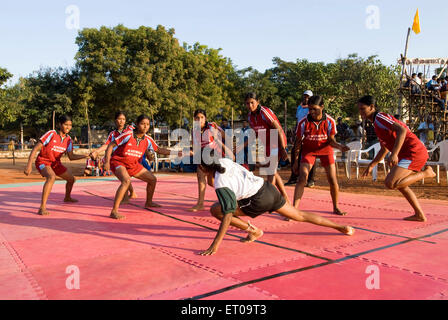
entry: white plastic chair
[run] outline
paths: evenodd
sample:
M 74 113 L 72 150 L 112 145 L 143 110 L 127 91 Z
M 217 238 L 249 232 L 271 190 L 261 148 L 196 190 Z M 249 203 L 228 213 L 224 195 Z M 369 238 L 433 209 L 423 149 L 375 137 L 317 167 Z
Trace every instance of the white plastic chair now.
M 357 150 L 359 151 L 353 150 L 350 154 L 350 160 L 348 163 L 348 171 L 350 174 L 351 164 L 354 163 L 356 167 L 356 178 L 359 179 L 359 167 L 362 165 L 369 165 L 372 161 L 373 159 L 363 159 L 362 156 L 364 154 L 369 154 L 370 150 L 374 150 L 374 155 L 373 157 L 375 158 L 381 149 L 381 147 L 380 143 L 376 143 L 367 149 L 363 150 Z M 375 166 L 375 167 L 372 172 L 372 177 L 375 182 L 377 180 L 378 170 L 378 166 Z M 384 159 L 378 165 L 382 165 L 384 170 L 385 176 L 387 175 L 387 171 L 386 166 Z
M 346 159 L 344 159 L 346 171 L 346 175 L 349 180 L 351 177 L 351 162 L 356 160 L 356 158 L 361 150 L 362 148 L 362 143 L 359 141 L 354 141 L 347 144 L 347 145 L 350 149 L 351 150 L 347 152 L 347 156 Z
M 433 149 L 429 150 L 428 149 L 428 153 L 433 153 L 436 149 L 440 148 L 440 154 L 439 161 L 428 161 L 425 165 L 432 166 L 436 166 L 436 175 L 437 183 L 440 184 L 440 166 L 444 166 L 447 176 L 447 183 L 448 181 L 448 140 L 446 140 L 439 142 Z

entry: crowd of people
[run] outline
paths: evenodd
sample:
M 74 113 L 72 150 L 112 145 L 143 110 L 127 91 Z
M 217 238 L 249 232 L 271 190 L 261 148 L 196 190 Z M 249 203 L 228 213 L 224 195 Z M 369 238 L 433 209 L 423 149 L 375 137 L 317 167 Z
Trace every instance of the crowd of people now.
M 413 73 L 403 86 L 406 88 L 410 88 L 411 94 L 415 95 L 419 95 L 427 91 L 432 94 L 434 100 L 439 106 L 441 110 L 447 110 L 448 79 L 448 74 L 444 77 L 438 77 L 437 75 L 433 75 L 429 81 L 425 82 L 422 73 Z

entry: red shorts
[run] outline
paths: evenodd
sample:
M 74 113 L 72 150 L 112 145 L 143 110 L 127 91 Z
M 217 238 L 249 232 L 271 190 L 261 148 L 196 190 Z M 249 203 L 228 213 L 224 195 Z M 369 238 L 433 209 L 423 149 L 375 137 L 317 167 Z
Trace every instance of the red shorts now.
M 411 159 L 399 159 L 399 161 L 398 166 L 412 171 L 420 172 L 423 168 L 427 162 L 428 158 L 427 154 L 423 154 L 422 156 L 410 158 Z
M 317 152 L 307 152 L 309 153 L 304 153 L 302 154 L 301 163 L 307 163 L 311 165 L 312 166 L 314 166 L 317 157 L 318 158 L 319 158 L 321 162 L 322 167 L 326 167 L 335 163 L 334 155 L 333 151 L 331 154 L 321 154 Z
M 36 168 L 43 177 L 42 170 L 47 166 L 51 167 L 54 172 L 57 176 L 61 176 L 63 174 L 67 171 L 67 169 L 65 166 L 64 167 L 60 161 L 53 162 L 48 164 L 48 163 L 37 162 L 36 160 L 35 164 Z
M 120 167 L 125 167 L 130 177 L 131 176 L 132 177 L 139 173 L 142 169 L 144 169 L 143 165 L 139 163 L 126 164 L 122 162 L 114 160 L 111 160 L 110 163 L 111 170 L 115 175 L 116 170 Z

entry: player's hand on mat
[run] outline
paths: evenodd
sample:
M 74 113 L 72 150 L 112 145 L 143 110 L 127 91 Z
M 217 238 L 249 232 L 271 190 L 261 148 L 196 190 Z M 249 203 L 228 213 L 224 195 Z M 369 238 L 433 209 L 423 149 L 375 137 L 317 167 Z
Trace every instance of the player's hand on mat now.
M 27 176 L 31 173 L 32 169 L 30 166 L 27 166 L 24 171 L 24 174 Z
M 107 160 L 104 164 L 104 171 L 108 172 L 109 170 L 110 172 L 110 162 L 108 161 Z
M 217 248 L 216 248 L 212 246 L 208 249 L 200 253 L 200 255 L 205 256 L 209 256 L 213 255 L 217 252 Z
M 398 162 L 399 158 L 398 160 L 398 155 L 395 154 L 391 154 L 389 157 L 389 165 L 391 168 L 397 165 L 399 161 Z

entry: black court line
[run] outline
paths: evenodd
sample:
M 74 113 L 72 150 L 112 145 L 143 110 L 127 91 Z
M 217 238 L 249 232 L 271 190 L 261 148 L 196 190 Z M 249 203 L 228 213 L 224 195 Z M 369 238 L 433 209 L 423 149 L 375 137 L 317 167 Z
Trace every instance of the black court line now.
M 394 234 L 389 233 L 385 233 L 377 231 L 359 227 L 352 226 L 353 228 L 361 230 L 368 232 L 375 233 L 383 235 L 391 236 L 395 237 L 404 238 L 410 240 L 418 241 L 433 244 L 437 244 L 436 242 L 430 241 L 422 240 L 415 238 L 405 236 Z
M 306 267 L 283 272 L 248 281 L 244 282 L 217 290 L 207 293 L 188 298 L 182 300 L 197 300 L 205 298 L 225 292 L 233 290 L 241 287 L 260 282 L 276 278 L 305 271 L 310 270 L 329 265 L 341 262 L 352 259 L 374 252 L 378 251 L 383 250 L 397 246 L 421 239 L 431 237 L 435 235 L 443 233 L 448 231 L 448 228 L 417 238 L 405 240 L 403 241 L 388 245 L 365 251 L 344 257 L 339 259 L 318 264 Z
M 365 231 L 367 232 L 379 234 L 389 236 L 402 238 L 407 239 L 416 239 L 416 238 L 390 233 L 385 233 L 378 231 L 373 230 L 359 227 L 352 226 L 353 228 Z M 179 196 L 187 198 L 198 199 L 195 197 L 189 196 L 177 193 L 163 192 L 158 191 L 158 193 Z M 417 241 L 433 244 L 436 244 L 436 242 L 423 240 L 414 240 Z M 205 200 L 205 202 L 215 202 L 217 201 L 209 200 Z M 281 218 L 282 216 L 278 214 Z
M 193 225 L 217 232 L 218 229 L 213 228 L 200 224 L 181 219 L 158 211 L 140 206 L 136 204 L 129 203 L 127 204 L 132 206 L 146 210 L 175 220 Z M 277 248 L 295 252 L 319 259 L 327 261 L 334 261 L 328 258 L 316 255 L 311 253 L 296 249 L 278 245 L 264 241 L 256 240 L 255 242 Z M 112 199 L 92 193 L 88 191 L 84 190 L 85 193 L 111 201 L 113 201 Z M 243 237 L 229 233 L 226 235 L 236 238 L 240 239 L 244 239 Z

